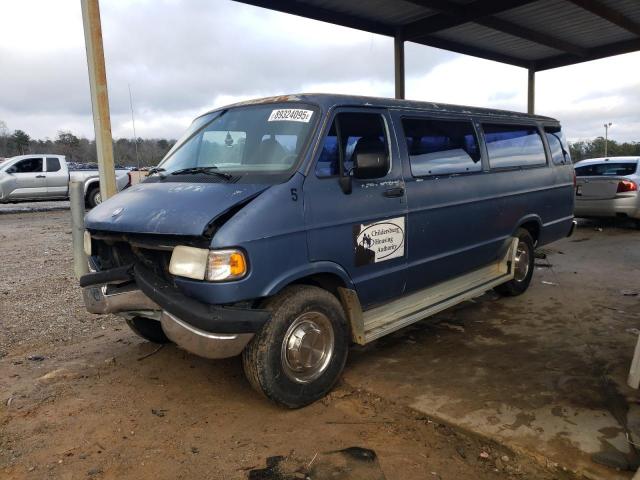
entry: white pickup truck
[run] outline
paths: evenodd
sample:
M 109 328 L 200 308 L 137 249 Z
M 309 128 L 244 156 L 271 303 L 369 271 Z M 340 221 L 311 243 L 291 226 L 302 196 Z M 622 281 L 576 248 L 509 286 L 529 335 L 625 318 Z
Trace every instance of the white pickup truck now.
M 88 207 L 94 207 L 101 202 L 98 172 L 97 170 L 70 170 L 64 156 L 60 155 L 40 154 L 18 156 L 6 159 L 0 163 L 0 203 L 8 203 L 39 200 L 61 200 L 68 199 L 68 186 L 70 181 L 84 181 L 85 200 Z M 129 186 L 131 180 L 128 170 L 120 169 L 116 171 L 116 186 L 119 191 Z

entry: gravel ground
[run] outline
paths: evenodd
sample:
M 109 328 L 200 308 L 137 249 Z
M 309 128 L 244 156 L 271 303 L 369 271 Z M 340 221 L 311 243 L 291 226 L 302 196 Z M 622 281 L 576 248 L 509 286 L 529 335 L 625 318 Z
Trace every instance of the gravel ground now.
M 9 349 L 22 347 L 29 348 L 39 344 L 67 343 L 92 331 L 115 324 L 118 320 L 113 316 L 94 316 L 85 311 L 80 289 L 74 277 L 72 269 L 70 212 L 55 211 L 47 213 L 31 213 L 0 216 L 0 243 L 3 255 L 0 282 L 0 311 L 9 316 L 0 330 L 0 357 L 6 354 Z
M 41 212 L 45 212 L 61 210 L 70 210 L 70 205 L 69 201 L 44 201 L 42 202 L 30 202 L 18 203 L 0 204 L 0 215 L 7 214 Z

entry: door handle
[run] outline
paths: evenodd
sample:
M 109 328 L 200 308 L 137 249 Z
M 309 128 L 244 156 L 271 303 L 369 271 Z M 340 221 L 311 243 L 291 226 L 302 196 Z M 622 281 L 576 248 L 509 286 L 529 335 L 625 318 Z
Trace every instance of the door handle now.
M 46 178 L 46 176 L 44 175 L 36 175 L 35 179 L 36 178 Z
M 405 191 L 403 187 L 395 187 L 397 188 L 392 188 L 385 191 L 383 193 L 384 196 L 390 198 L 401 197 L 403 196 Z

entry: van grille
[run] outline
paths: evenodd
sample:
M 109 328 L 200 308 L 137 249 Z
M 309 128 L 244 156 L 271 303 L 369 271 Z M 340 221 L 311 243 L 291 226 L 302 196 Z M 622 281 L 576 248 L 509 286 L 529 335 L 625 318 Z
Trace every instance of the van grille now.
M 169 266 L 172 250 L 160 250 L 135 246 L 125 241 L 109 242 L 102 240 L 93 240 L 92 247 L 94 250 L 94 259 L 97 263 L 97 267 L 101 270 L 106 270 L 117 267 L 138 263 L 142 264 L 160 277 L 172 282 L 172 277 L 169 272 Z

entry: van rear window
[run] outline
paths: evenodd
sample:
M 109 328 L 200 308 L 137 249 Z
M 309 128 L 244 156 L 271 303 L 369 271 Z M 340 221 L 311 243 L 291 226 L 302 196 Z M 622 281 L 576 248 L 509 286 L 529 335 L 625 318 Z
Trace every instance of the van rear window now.
M 607 162 L 605 163 L 600 163 L 576 167 L 575 170 L 577 176 L 625 176 L 634 174 L 637 170 L 638 162 L 629 162 L 619 163 Z
M 418 176 L 440 175 L 476 172 L 482 169 L 480 160 L 481 156 L 473 126 L 470 121 L 449 121 L 413 118 L 405 118 L 402 122 L 409 156 L 412 175 Z
M 537 128 L 533 126 L 509 125 L 484 124 L 483 129 L 491 168 L 523 167 L 546 165 L 546 157 L 542 140 Z
M 545 133 L 549 147 L 553 163 L 557 165 L 570 164 L 571 160 L 570 156 L 563 133 L 559 127 L 545 127 Z

